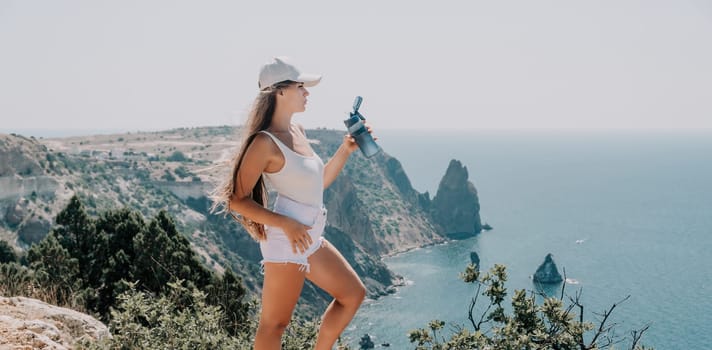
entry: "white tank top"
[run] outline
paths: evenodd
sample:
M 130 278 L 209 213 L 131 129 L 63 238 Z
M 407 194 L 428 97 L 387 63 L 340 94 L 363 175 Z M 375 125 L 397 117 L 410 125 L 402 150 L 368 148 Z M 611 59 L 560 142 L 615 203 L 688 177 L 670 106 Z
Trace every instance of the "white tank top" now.
M 320 157 L 312 150 L 313 156 L 304 156 L 293 151 L 272 134 L 264 130 L 259 132 L 269 135 L 281 151 L 284 157 L 285 162 L 283 167 L 279 171 L 272 173 L 263 173 L 270 187 L 280 195 L 305 204 L 316 207 L 323 207 L 323 186 L 324 164 Z

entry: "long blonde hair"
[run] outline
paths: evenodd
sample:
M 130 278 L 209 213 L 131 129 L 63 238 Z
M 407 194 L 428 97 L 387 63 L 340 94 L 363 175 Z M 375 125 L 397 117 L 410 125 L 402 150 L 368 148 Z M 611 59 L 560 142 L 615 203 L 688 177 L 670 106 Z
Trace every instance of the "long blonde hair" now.
M 230 209 L 230 201 L 235 193 L 237 178 L 246 150 L 259 132 L 268 128 L 272 121 L 276 106 L 276 95 L 278 91 L 296 82 L 283 81 L 261 91 L 256 98 L 248 115 L 243 132 L 242 143 L 239 150 L 232 159 L 230 176 L 211 193 L 210 197 L 213 202 L 210 210 L 214 213 L 230 214 L 233 219 L 241 224 L 254 239 L 258 241 L 266 239 L 264 224 L 256 222 L 235 212 Z M 267 192 L 262 174 L 251 191 L 251 199 L 264 207 L 267 203 Z

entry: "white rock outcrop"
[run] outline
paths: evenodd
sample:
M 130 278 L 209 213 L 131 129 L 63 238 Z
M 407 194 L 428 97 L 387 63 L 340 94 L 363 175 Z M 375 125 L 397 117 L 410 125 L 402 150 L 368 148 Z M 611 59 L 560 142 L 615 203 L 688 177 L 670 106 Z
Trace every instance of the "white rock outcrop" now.
M 111 336 L 109 330 L 103 323 L 88 315 L 70 309 L 54 306 L 35 299 L 20 297 L 0 297 L 0 350 L 13 349 L 33 349 L 56 350 L 72 349 L 79 339 L 100 339 Z
M 12 176 L 0 176 L 0 200 L 5 200 L 9 199 L 14 200 L 21 197 L 29 197 L 33 192 L 37 195 L 41 196 L 46 195 L 53 196 L 56 191 L 58 190 L 59 184 L 55 179 L 49 176 L 34 176 L 22 177 L 18 175 Z

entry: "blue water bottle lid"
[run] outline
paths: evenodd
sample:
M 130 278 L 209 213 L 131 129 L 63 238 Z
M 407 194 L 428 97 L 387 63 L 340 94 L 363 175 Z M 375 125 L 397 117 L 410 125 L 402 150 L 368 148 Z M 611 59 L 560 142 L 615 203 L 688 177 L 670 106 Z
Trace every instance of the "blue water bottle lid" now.
M 351 116 L 358 116 L 361 120 L 365 120 L 365 117 L 359 113 L 359 109 L 363 99 L 361 96 L 356 96 L 353 105 L 353 112 L 351 112 Z

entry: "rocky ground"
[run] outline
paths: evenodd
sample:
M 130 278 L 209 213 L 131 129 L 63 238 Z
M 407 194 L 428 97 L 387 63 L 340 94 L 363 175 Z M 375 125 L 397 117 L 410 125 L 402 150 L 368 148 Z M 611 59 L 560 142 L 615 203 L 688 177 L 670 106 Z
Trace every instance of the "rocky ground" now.
M 93 340 L 111 336 L 109 330 L 104 324 L 92 317 L 72 310 L 55 306 L 33 299 L 21 297 L 14 297 L 10 298 L 0 297 L 0 350 L 29 350 L 33 349 L 54 350 L 72 349 L 76 343 L 82 339 Z

